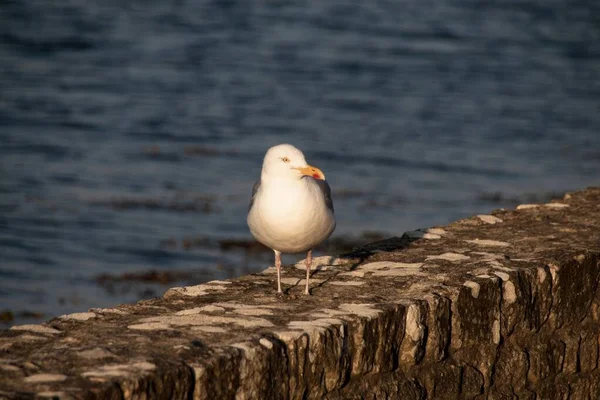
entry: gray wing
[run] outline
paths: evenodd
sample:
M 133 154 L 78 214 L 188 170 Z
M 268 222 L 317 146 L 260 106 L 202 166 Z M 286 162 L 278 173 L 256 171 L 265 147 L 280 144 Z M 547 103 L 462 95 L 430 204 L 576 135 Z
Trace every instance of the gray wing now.
M 252 195 L 249 206 L 248 211 L 249 212 L 251 210 L 255 200 L 256 195 L 261 185 L 261 180 L 259 179 L 254 185 L 252 191 Z
M 331 191 L 330 187 L 327 182 L 327 181 L 319 179 L 315 179 L 311 177 L 317 184 L 321 191 L 323 195 L 325 202 L 325 203 L 329 210 L 333 213 L 334 211 L 333 201 L 331 195 Z

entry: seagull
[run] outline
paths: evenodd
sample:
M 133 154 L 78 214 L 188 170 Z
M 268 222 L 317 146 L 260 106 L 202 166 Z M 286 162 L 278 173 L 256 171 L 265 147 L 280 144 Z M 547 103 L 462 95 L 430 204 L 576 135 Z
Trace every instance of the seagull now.
M 268 149 L 264 158 L 260 179 L 254 185 L 247 218 L 247 223 L 254 238 L 274 251 L 277 276 L 278 295 L 283 293 L 281 287 L 281 254 L 307 252 L 306 263 L 306 283 L 304 294 L 309 295 L 309 278 L 312 261 L 312 249 L 329 237 L 336 227 L 331 191 L 322 170 L 307 164 L 303 152 L 289 144 L 279 144 Z

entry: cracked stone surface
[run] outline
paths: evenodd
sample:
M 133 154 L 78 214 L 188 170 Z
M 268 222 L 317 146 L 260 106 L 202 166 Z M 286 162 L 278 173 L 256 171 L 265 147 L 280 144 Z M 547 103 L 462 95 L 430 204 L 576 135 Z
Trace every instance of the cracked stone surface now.
M 199 399 L 361 399 L 548 398 L 581 399 L 600 398 L 600 188 L 589 188 L 548 204 L 523 205 L 514 210 L 500 210 L 373 243 L 338 257 L 319 257 L 312 261 L 311 296 L 302 296 L 304 273 L 301 263 L 283 268 L 284 296 L 276 296 L 273 269 L 227 281 L 214 281 L 195 286 L 169 289 L 162 298 L 58 317 L 40 325 L 23 325 L 0 331 L 0 398 Z

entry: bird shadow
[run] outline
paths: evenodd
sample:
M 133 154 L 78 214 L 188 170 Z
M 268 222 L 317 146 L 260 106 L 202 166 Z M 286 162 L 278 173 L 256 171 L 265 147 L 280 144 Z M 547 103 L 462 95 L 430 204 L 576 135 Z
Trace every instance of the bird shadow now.
M 401 237 L 394 236 L 390 238 L 377 241 L 356 248 L 349 252 L 339 255 L 339 258 L 344 259 L 350 259 L 354 261 L 348 270 L 353 271 L 370 257 L 375 254 L 380 253 L 386 253 L 405 249 L 410 246 L 411 243 L 420 239 L 418 238 L 409 236 L 405 234 Z
M 344 271 L 354 271 L 374 254 L 391 252 L 405 249 L 410 246 L 411 243 L 420 239 L 417 237 L 412 237 L 405 234 L 401 237 L 395 236 L 390 238 L 377 241 L 353 249 L 352 251 L 335 256 L 330 256 L 330 262 L 325 264 L 333 264 L 336 259 L 351 260 L 350 266 L 345 265 Z M 315 287 L 321 287 L 338 275 L 340 271 L 328 277 Z M 309 274 L 311 278 L 323 269 L 317 268 Z

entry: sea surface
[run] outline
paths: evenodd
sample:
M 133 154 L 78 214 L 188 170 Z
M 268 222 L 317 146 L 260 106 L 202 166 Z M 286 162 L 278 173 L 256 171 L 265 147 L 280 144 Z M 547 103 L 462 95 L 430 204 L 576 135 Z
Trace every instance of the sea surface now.
M 262 270 L 271 264 L 271 253 L 253 245 L 245 220 L 251 189 L 260 172 L 262 157 L 269 146 L 287 141 L 302 149 L 310 163 L 323 169 L 332 188 L 338 222 L 336 232 L 322 250 L 332 252 L 413 229 L 444 224 L 459 218 L 527 202 L 545 202 L 568 191 L 600 184 L 600 2 L 532 0 L 492 1 L 367 1 L 277 0 L 165 1 L 7 0 L 0 5 L 0 309 L 6 326 L 160 295 L 170 286 L 228 278 Z M 289 264 L 304 257 L 296 254 L 283 259 Z

